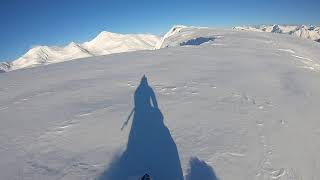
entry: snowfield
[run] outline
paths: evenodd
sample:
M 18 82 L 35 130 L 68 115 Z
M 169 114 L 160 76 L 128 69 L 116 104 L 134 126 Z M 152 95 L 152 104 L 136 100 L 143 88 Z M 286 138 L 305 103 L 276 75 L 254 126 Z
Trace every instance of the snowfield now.
M 84 58 L 79 60 L 17 70 L 0 74 L 0 179 L 9 180 L 69 180 L 92 179 L 104 180 L 137 179 L 147 172 L 156 180 L 166 179 L 255 180 L 316 180 L 320 178 L 320 123 L 319 118 L 320 96 L 320 43 L 281 34 L 189 27 L 176 28 L 172 28 L 167 36 L 155 43 L 160 49 L 129 52 Z M 149 86 L 140 79 L 145 73 Z M 123 123 L 129 118 L 128 124 L 121 130 Z M 132 117 L 128 117 L 134 107 Z M 151 97 L 153 106 L 148 102 Z

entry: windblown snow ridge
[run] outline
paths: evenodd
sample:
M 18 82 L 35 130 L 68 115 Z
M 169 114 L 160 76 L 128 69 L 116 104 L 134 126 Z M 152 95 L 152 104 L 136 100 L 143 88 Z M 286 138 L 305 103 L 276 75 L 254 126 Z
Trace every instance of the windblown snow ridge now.
M 269 32 L 276 33 L 294 35 L 303 38 L 310 39 L 315 41 L 320 42 L 320 27 L 315 26 L 297 25 L 261 25 L 257 26 L 246 26 L 234 27 L 233 29 L 250 31 L 263 32 Z

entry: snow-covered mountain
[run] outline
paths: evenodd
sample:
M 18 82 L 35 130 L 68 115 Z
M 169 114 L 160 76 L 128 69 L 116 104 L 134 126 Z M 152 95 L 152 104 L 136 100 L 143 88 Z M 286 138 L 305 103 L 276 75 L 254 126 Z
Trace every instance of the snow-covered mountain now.
M 83 43 L 82 47 L 86 49 L 90 52 L 95 55 L 104 55 L 108 54 L 126 52 L 140 50 L 150 50 L 154 48 L 155 44 L 159 41 L 159 37 L 154 35 L 138 34 L 120 34 L 108 32 L 103 31 L 105 32 L 102 32 L 95 38 L 91 41 Z
M 268 32 L 286 34 L 293 35 L 299 37 L 313 40 L 319 42 L 320 40 L 320 27 L 315 26 L 297 25 L 262 25 L 258 26 L 250 26 L 234 27 L 233 29 L 250 31 L 263 32 Z
M 31 49 L 25 54 L 21 57 L 11 63 L 11 70 L 12 70 L 40 65 L 42 65 L 60 62 L 67 60 L 69 60 L 86 57 L 92 56 L 92 54 L 88 51 L 77 44 L 72 42 L 68 45 L 64 47 L 60 47 L 38 46 Z
M 52 46 L 53 47 L 45 46 L 38 46 L 31 49 L 21 57 L 9 63 L 5 62 L 0 64 L 1 72 L 36 66 L 50 64 L 81 58 L 125 52 L 140 50 L 149 50 L 175 46 L 197 45 L 220 38 L 220 36 L 206 31 L 204 27 L 189 27 L 181 25 L 175 25 L 161 38 L 155 35 L 141 34 L 120 34 L 102 31 L 97 37 L 90 41 L 81 44 L 77 44 L 73 42 L 64 47 Z M 194 29 L 198 29 L 197 33 L 195 33 Z
M 100 33 L 97 37 L 90 41 L 82 44 L 77 44 L 72 42 L 68 45 L 64 47 L 52 46 L 38 46 L 31 49 L 25 54 L 21 57 L 15 60 L 10 63 L 1 63 L 0 68 L 2 71 L 6 71 L 42 65 L 55 63 L 81 58 L 94 56 L 103 55 L 114 53 L 126 52 L 138 50 L 144 50 L 153 49 L 155 45 L 159 40 L 159 37 L 154 35 L 144 34 L 118 34 L 104 31 Z
M 68 45 L 64 47 L 52 46 L 38 46 L 31 49 L 25 54 L 19 58 L 11 62 L 0 62 L 0 72 L 5 72 L 18 69 L 50 64 L 76 59 L 94 56 L 106 55 L 108 54 L 126 52 L 140 50 L 148 50 L 159 49 L 167 47 L 194 45 L 198 45 L 212 41 L 217 41 L 224 37 L 218 34 L 215 34 L 211 31 L 207 31 L 208 28 L 204 27 L 189 27 L 182 25 L 173 26 L 162 38 L 157 36 L 148 34 L 120 34 L 103 31 L 97 37 L 90 41 L 79 44 L 72 42 Z M 320 43 L 320 28 L 313 26 L 291 26 L 273 25 L 271 26 L 265 25 L 259 26 L 235 27 L 232 29 L 239 30 L 261 32 L 271 32 L 276 33 L 289 34 L 308 39 L 314 40 Z
M 320 123 L 319 118 L 320 96 L 320 44 L 313 41 L 278 34 L 179 26 L 179 28 L 173 28 L 157 47 L 162 49 L 151 51 L 139 51 L 90 57 L 77 61 L 69 61 L 12 72 L 0 75 L 0 119 L 0 179 L 7 180 L 77 180 L 81 179 L 112 180 L 136 180 L 144 174 L 149 173 L 153 179 L 180 180 L 184 178 L 188 180 L 208 179 L 214 180 L 315 180 L 320 178 Z M 129 117 L 131 111 L 131 119 L 122 131 L 121 127 Z M 77 50 L 77 54 L 87 55 L 86 51 Z M 145 73 L 148 80 L 140 80 Z
M 169 47 L 183 46 L 192 45 L 199 45 L 222 38 L 223 37 L 219 35 L 212 31 L 210 31 L 206 30 L 209 28 L 205 27 L 189 27 L 181 25 L 176 25 L 178 26 L 173 26 L 161 39 L 156 45 L 155 49 L 159 49 Z

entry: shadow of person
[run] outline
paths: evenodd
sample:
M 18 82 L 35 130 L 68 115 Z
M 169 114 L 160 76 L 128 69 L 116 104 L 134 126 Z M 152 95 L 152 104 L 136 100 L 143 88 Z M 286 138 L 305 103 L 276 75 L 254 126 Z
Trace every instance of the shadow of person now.
M 203 161 L 202 161 L 195 157 L 194 157 L 190 159 L 189 163 L 190 167 L 186 176 L 186 180 L 218 180 L 218 179 L 213 169 L 213 168 Z
M 135 92 L 134 97 L 134 113 L 131 128 L 128 139 L 127 148 L 120 157 L 114 159 L 105 172 L 101 175 L 100 180 L 124 180 L 133 179 L 137 180 L 147 173 L 151 176 L 153 180 L 183 180 L 183 175 L 176 145 L 163 121 L 163 116 L 158 107 L 157 100 L 154 91 L 148 84 L 147 78 L 143 76 L 140 83 Z

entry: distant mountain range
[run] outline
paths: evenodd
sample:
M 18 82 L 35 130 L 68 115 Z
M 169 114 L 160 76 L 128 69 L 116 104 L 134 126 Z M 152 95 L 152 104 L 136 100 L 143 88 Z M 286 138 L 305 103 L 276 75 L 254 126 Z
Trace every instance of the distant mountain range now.
M 37 46 L 31 49 L 25 54 L 19 58 L 11 62 L 0 62 L 0 72 L 5 72 L 23 68 L 26 68 L 55 63 L 76 59 L 94 56 L 106 55 L 108 54 L 126 52 L 140 50 L 150 50 L 173 46 L 196 45 L 219 38 L 221 37 L 211 34 L 205 34 L 209 31 L 203 31 L 203 34 L 195 34 L 187 30 L 191 28 L 206 29 L 205 27 L 189 27 L 181 25 L 175 25 L 162 37 L 149 34 L 120 34 L 103 31 L 97 37 L 90 41 L 80 44 L 72 42 L 66 46 L 62 47 L 58 46 Z M 303 38 L 309 39 L 320 42 L 320 27 L 314 26 L 307 26 L 303 25 L 299 26 L 295 25 L 261 25 L 259 26 L 253 26 L 233 27 L 234 30 L 252 31 L 259 32 L 269 32 L 294 35 Z
M 320 42 L 320 27 L 315 26 L 297 25 L 261 25 L 257 26 L 247 26 L 235 27 L 232 29 L 249 31 L 264 32 L 269 32 L 274 33 L 287 34 L 296 36 Z

